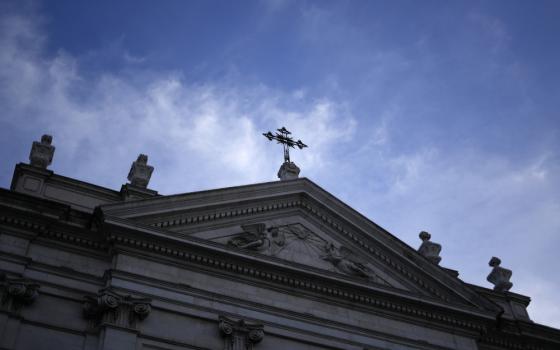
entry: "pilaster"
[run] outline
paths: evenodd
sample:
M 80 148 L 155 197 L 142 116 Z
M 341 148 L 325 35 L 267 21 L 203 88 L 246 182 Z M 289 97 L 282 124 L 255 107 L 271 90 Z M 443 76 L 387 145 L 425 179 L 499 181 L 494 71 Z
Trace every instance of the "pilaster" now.
M 134 297 L 130 295 L 120 294 L 110 288 L 105 288 L 100 290 L 95 297 L 85 296 L 83 311 L 85 318 L 90 320 L 90 330 L 94 332 L 99 331 L 100 337 L 99 349 L 132 350 L 136 349 L 137 334 L 139 333 L 138 324 L 148 316 L 151 310 L 151 299 Z
M 219 316 L 219 329 L 221 334 L 224 339 L 224 350 L 253 350 L 254 346 L 262 340 L 264 336 L 263 325 L 261 324 L 250 324 L 241 319 L 236 321 L 223 316 Z
M 38 295 L 37 291 L 40 287 L 38 284 L 22 278 L 10 278 L 3 274 L 0 277 L 0 349 L 13 349 L 15 345 L 16 339 L 21 323 L 22 318 L 21 313 L 22 308 L 32 304 Z

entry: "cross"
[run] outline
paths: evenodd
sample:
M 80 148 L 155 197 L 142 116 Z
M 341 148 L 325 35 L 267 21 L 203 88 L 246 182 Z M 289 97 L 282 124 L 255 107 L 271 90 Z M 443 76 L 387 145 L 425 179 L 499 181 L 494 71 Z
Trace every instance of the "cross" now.
M 269 139 L 269 141 L 275 140 L 279 143 L 283 144 L 284 156 L 284 163 L 290 163 L 289 150 L 290 147 L 295 148 L 296 145 L 300 150 L 308 146 L 304 144 L 301 140 L 295 141 L 288 135 L 292 134 L 284 127 L 276 130 L 279 131 L 274 134 L 270 131 L 267 133 L 263 133 L 264 136 Z

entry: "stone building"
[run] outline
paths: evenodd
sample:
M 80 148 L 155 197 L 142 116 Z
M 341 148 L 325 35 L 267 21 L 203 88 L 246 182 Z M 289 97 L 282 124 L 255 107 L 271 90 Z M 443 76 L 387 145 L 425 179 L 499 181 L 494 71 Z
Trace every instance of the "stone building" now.
M 429 233 L 422 231 L 420 249 L 413 249 L 308 179 L 298 177 L 299 171 L 293 163 L 283 165 L 279 181 L 165 196 L 147 187 L 153 169 L 143 154 L 132 164 L 127 183 L 118 191 L 59 175 L 47 169 L 54 155 L 51 136 L 33 143 L 29 164 L 16 164 L 10 190 L 0 188 L 0 349 L 139 349 L 162 350 L 195 349 L 229 350 L 398 349 L 560 349 L 560 331 L 531 321 L 526 310 L 530 298 L 509 291 L 511 271 L 501 267 L 497 257 L 490 260 L 488 280 L 496 286 L 493 290 L 462 282 L 455 271 L 439 266 L 441 245 L 431 242 Z

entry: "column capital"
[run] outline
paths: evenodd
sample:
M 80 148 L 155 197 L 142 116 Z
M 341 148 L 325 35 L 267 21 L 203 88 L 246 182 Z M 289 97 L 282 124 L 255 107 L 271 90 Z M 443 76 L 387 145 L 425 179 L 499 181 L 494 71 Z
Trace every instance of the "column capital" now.
M 23 278 L 10 278 L 3 274 L 0 278 L 0 305 L 3 310 L 13 313 L 18 313 L 22 307 L 32 304 L 35 299 L 36 299 L 40 285 L 36 283 Z
M 151 299 L 145 298 L 139 298 L 128 295 L 118 293 L 110 288 L 105 288 L 100 290 L 96 296 L 84 296 L 83 314 L 85 318 L 92 321 L 91 327 L 94 328 L 108 324 L 125 328 L 136 329 L 137 322 L 144 320 L 149 314 L 151 310 Z
M 255 324 L 247 323 L 242 319 L 236 321 L 224 316 L 219 316 L 219 329 L 221 334 L 224 339 L 224 350 L 252 350 L 254 345 L 260 342 L 264 337 L 263 324 Z

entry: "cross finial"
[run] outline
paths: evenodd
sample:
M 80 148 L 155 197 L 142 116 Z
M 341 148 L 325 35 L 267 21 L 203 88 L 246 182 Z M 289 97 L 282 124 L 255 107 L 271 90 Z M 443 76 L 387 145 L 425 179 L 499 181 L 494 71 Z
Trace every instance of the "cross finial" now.
M 269 131 L 268 133 L 263 133 L 264 136 L 269 139 L 269 141 L 275 140 L 279 143 L 283 145 L 284 155 L 284 163 L 290 163 L 289 148 L 295 148 L 296 145 L 300 150 L 308 146 L 304 144 L 301 140 L 295 141 L 289 136 L 292 133 L 284 127 L 279 129 L 278 128 L 275 134 Z

